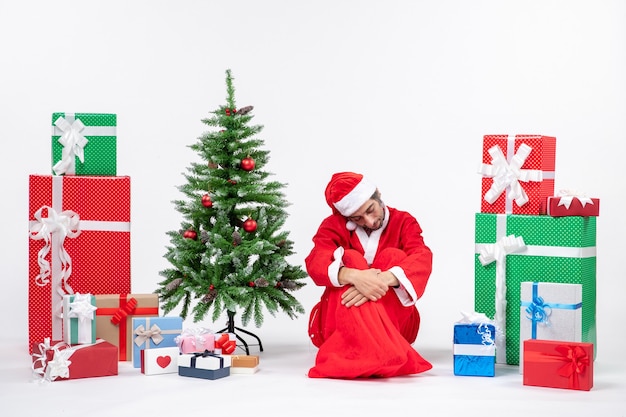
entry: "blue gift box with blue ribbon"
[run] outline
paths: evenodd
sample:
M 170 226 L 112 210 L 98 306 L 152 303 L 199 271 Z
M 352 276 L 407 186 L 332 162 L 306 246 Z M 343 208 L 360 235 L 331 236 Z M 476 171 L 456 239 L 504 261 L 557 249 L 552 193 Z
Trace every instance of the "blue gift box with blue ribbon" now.
M 520 295 L 520 373 L 522 370 L 523 358 L 523 341 L 531 339 L 582 342 L 582 311 L 583 307 L 582 298 L 582 284 L 573 284 L 546 282 L 521 282 Z
M 495 374 L 495 342 L 496 330 L 494 325 L 490 323 L 456 323 L 454 326 L 453 349 L 454 365 L 454 375 L 461 376 L 480 376 L 493 377 Z

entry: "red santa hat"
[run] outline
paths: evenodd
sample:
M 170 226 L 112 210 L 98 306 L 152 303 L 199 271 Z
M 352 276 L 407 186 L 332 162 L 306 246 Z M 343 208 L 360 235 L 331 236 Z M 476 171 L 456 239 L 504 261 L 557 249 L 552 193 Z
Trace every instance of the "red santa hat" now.
M 350 172 L 340 172 L 333 175 L 325 190 L 326 201 L 333 211 L 334 214 L 340 214 L 345 217 L 352 215 L 369 199 L 377 189 L 376 185 L 371 182 L 361 174 Z M 348 221 L 346 226 L 349 230 L 353 230 L 357 227 L 355 223 Z

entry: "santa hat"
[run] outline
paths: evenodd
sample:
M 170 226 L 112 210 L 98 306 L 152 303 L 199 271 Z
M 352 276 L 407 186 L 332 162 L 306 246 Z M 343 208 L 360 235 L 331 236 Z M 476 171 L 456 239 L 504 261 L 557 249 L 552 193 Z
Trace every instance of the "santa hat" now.
M 373 195 L 377 188 L 376 185 L 371 182 L 361 174 L 349 172 L 340 172 L 333 175 L 325 190 L 326 201 L 333 211 L 334 214 L 338 214 L 347 217 L 353 214 Z M 346 227 L 350 230 L 354 230 L 356 226 L 355 222 L 348 221 Z

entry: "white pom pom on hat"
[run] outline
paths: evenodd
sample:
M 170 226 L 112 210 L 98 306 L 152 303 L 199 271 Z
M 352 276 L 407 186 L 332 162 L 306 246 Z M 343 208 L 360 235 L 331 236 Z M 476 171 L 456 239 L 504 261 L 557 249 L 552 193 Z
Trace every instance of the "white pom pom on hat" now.
M 331 208 L 335 214 L 340 214 L 345 217 L 348 217 L 354 213 L 368 200 L 369 200 L 376 190 L 377 186 L 370 181 L 361 174 L 350 172 L 340 172 L 333 175 L 325 190 L 325 195 L 327 203 Z M 357 226 L 354 222 L 348 221 L 346 227 L 350 230 L 355 230 Z

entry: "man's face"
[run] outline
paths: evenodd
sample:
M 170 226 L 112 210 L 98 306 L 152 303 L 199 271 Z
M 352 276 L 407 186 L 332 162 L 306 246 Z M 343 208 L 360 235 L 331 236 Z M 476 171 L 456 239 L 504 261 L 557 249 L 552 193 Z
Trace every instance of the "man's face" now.
M 347 218 L 359 226 L 364 228 L 367 230 L 376 230 L 382 227 L 384 216 L 384 210 L 382 204 L 377 200 L 373 199 L 369 199 L 353 214 Z

